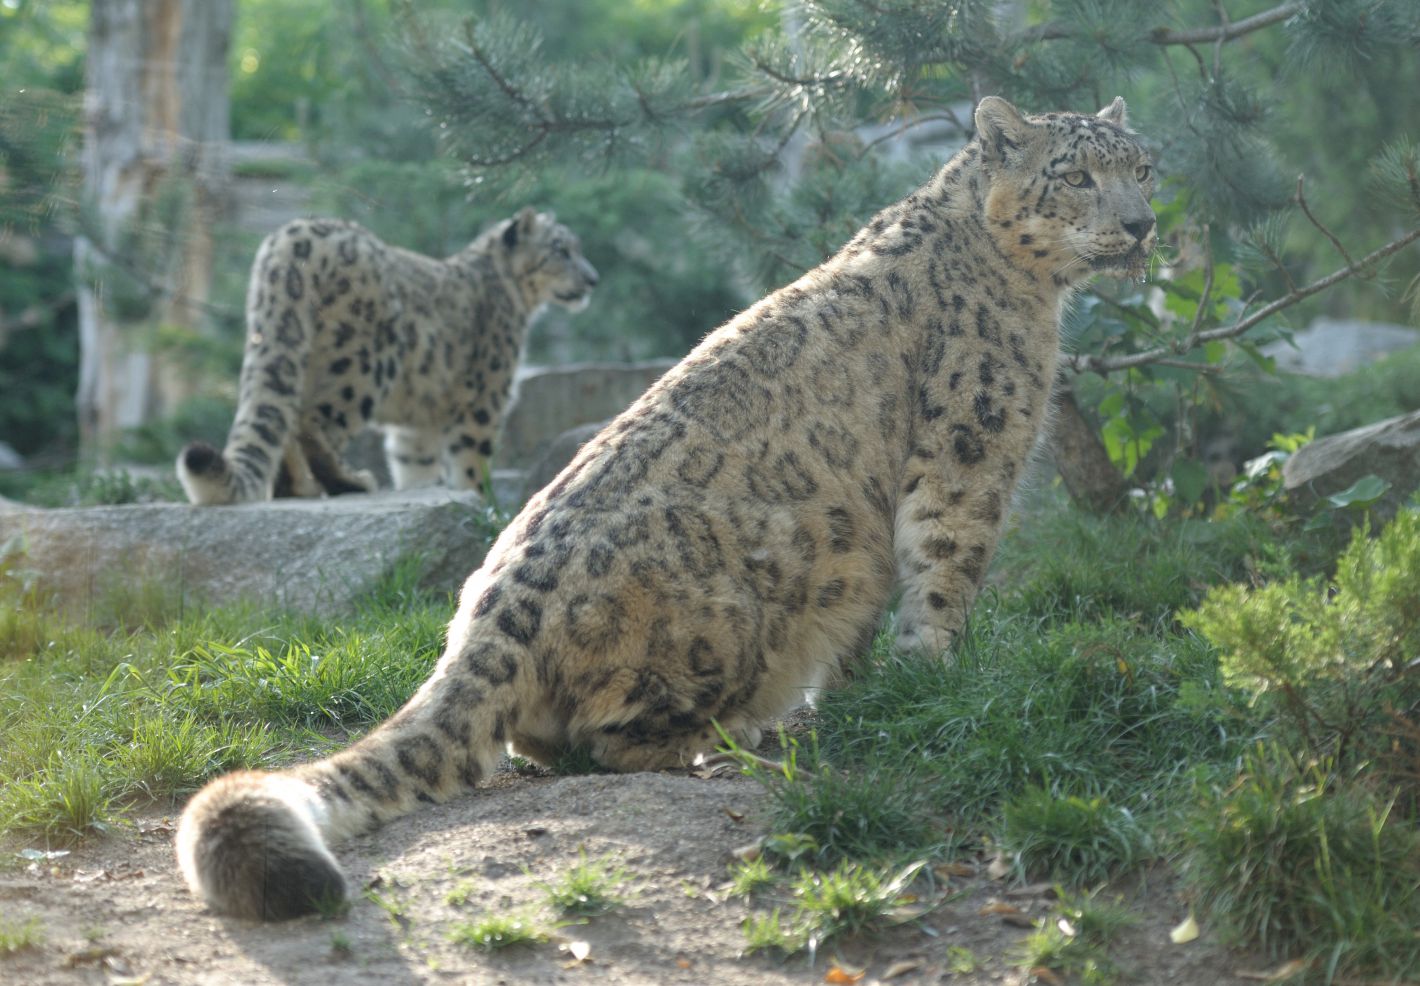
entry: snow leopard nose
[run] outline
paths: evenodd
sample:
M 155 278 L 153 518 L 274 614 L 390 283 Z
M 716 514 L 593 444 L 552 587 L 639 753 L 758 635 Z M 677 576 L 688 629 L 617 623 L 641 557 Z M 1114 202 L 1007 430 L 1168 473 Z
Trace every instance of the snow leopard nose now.
M 1152 215 L 1146 219 L 1121 222 L 1122 227 L 1141 244 L 1155 226 L 1155 219 Z

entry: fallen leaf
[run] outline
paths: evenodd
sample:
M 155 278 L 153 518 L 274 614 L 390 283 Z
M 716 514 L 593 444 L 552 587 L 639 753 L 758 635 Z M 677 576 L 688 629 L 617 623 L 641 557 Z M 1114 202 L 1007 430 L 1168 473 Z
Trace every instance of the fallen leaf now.
M 1057 921 L 1057 927 L 1063 935 L 1069 938 L 1074 938 L 1077 932 L 1073 924 L 1066 917 L 1060 917 Z
M 987 869 L 987 876 L 994 880 L 1002 880 L 1013 871 L 1012 861 L 1003 853 L 998 853 L 992 860 Z
M 591 947 L 589 942 L 580 940 L 568 942 L 565 947 L 568 953 L 578 962 L 583 962 L 587 960 L 590 954 Z
M 1064 980 L 1053 970 L 1044 966 L 1037 966 L 1029 969 L 1029 975 L 1038 980 L 1051 986 L 1064 986 Z
M 1284 963 L 1273 970 L 1263 971 L 1236 971 L 1235 975 L 1239 978 L 1265 982 L 1275 982 L 1289 978 L 1304 970 L 1311 964 L 1307 961 L 1302 959 L 1295 959 Z
M 692 962 L 688 957 L 681 955 L 676 958 L 675 962 L 678 968 L 683 970 L 687 970 L 691 968 Z
M 933 868 L 933 872 L 938 876 L 944 878 L 969 878 L 977 875 L 977 868 L 970 864 L 959 862 L 947 862 Z
M 1001 917 L 1003 923 L 1026 929 L 1033 929 L 1037 927 L 1037 922 L 1028 915 L 1023 913 L 1016 914 L 1003 914 Z
M 1169 934 L 1170 940 L 1175 944 L 1185 944 L 1198 938 L 1200 934 L 1200 928 L 1191 910 L 1185 920 L 1171 930 Z
M 1004 894 L 1008 897 L 1055 897 L 1056 884 L 1042 882 L 1025 885 L 1020 887 L 1007 889 Z
M 728 806 L 724 806 L 723 811 L 733 822 L 739 823 L 744 821 L 745 817 L 744 813 L 736 810 Z
M 907 959 L 894 962 L 884 971 L 881 977 L 884 980 L 892 979 L 916 971 L 922 967 L 922 961 L 918 959 Z
M 825 974 L 824 981 L 831 984 L 839 984 L 839 986 L 850 986 L 862 980 L 866 974 L 866 969 L 852 970 L 843 968 L 835 962 Z
M 89 946 L 67 956 L 63 961 L 63 966 L 69 968 L 92 963 L 101 963 L 113 956 L 117 955 L 117 950 L 107 946 Z
M 1017 914 L 1022 913 L 1021 909 L 1011 904 L 998 900 L 993 899 L 979 909 L 979 915 L 984 916 L 994 915 Z
M 758 860 L 762 855 L 764 840 L 761 839 L 754 842 L 732 850 L 731 855 L 739 861 L 748 863 Z

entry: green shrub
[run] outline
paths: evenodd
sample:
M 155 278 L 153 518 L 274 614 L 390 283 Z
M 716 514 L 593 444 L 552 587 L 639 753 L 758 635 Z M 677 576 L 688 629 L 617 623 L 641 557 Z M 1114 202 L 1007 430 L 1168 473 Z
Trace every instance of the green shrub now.
M 1420 512 L 1403 511 L 1373 540 L 1366 529 L 1357 530 L 1338 561 L 1334 579 L 1291 577 L 1257 589 L 1236 585 L 1212 590 L 1197 610 L 1182 615 L 1181 620 L 1221 649 L 1220 665 L 1226 681 L 1252 691 L 1258 705 L 1280 718 L 1282 741 L 1299 746 L 1313 757 L 1332 757 L 1343 767 L 1374 761 L 1386 783 L 1409 785 L 1407 810 L 1414 811 L 1420 750 L 1420 620 Z

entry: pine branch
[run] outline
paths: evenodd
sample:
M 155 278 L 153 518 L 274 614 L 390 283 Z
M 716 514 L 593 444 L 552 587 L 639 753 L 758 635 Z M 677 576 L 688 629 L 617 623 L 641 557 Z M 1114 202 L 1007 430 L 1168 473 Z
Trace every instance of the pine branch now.
M 1240 318 L 1230 326 L 1204 331 L 1193 331 L 1182 342 L 1120 357 L 1108 358 L 1095 355 L 1075 355 L 1065 359 L 1065 366 L 1078 373 L 1094 372 L 1102 375 L 1133 367 L 1158 363 L 1161 359 L 1192 350 L 1203 343 L 1238 337 L 1271 316 L 1351 277 L 1367 274 L 1380 261 L 1420 239 L 1420 226 L 1381 247 L 1359 260 L 1297 289 L 1270 303 L 1249 316 Z
M 1214 27 L 1183 30 L 1174 30 L 1162 27 L 1155 29 L 1144 36 L 1151 43 L 1162 46 L 1181 45 L 1186 46 L 1230 41 L 1285 20 L 1299 12 L 1304 5 L 1298 0 L 1291 1 L 1239 21 L 1227 22 Z M 1028 29 L 1017 36 L 1020 41 L 1027 43 L 1052 40 L 1079 38 L 1079 33 L 1071 26 L 1056 21 Z
M 12 317 L 0 317 L 0 349 L 4 348 L 9 336 L 13 332 L 38 327 L 51 315 L 75 303 L 76 295 L 72 289 L 51 300 L 30 305 Z
M 1304 176 L 1298 175 L 1296 186 L 1295 200 L 1308 220 L 1321 232 L 1327 237 L 1347 264 L 1354 266 L 1354 261 L 1338 238 L 1323 224 L 1314 216 L 1304 195 Z
M 1216 27 L 1177 31 L 1162 28 L 1152 32 L 1150 39 L 1154 44 L 1169 45 L 1203 44 L 1220 41 L 1226 42 L 1267 27 L 1291 17 L 1302 9 L 1303 3 L 1294 0 L 1242 20 L 1223 24 Z

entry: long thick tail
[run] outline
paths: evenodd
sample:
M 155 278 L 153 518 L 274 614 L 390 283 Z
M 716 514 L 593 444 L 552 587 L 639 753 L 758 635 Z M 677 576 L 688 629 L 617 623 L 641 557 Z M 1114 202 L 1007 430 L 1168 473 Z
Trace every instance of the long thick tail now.
M 421 804 L 441 801 L 476 784 L 493 769 L 504 746 L 504 732 L 514 715 L 518 676 L 493 688 L 448 675 L 448 666 L 457 663 L 458 656 L 446 653 L 435 673 L 401 711 L 360 742 L 326 760 L 278 773 L 240 772 L 213 780 L 189 802 L 179 823 L 176 844 L 179 866 L 190 888 L 215 912 L 257 920 L 282 920 L 339 907 L 349 895 L 349 884 L 329 848 L 331 843 L 405 813 Z
M 305 368 L 313 343 L 315 324 L 311 313 L 312 296 L 303 286 L 297 294 L 276 286 L 277 282 L 304 285 L 304 260 L 283 253 L 287 239 L 278 231 L 263 242 L 254 259 L 246 300 L 247 332 L 236 413 L 223 451 L 203 443 L 191 443 L 182 450 L 176 464 L 178 477 L 191 502 L 202 505 L 235 503 L 269 498 L 286 454 L 295 451 L 287 444 L 300 430 L 299 418 L 305 386 Z M 306 470 L 303 464 L 288 470 L 290 480 L 299 486 Z

